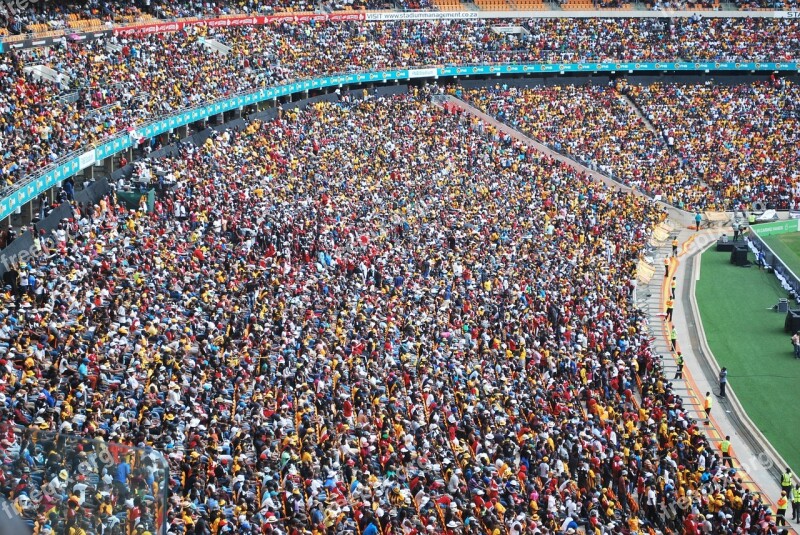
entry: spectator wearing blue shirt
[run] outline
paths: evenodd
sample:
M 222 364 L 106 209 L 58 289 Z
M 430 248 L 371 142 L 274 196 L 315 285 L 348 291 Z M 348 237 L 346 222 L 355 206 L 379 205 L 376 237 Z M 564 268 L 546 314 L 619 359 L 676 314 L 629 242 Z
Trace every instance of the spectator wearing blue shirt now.
M 88 359 L 83 358 L 78 368 L 78 373 L 81 380 L 85 380 L 87 378 L 88 374 Z
M 128 480 L 131 473 L 131 467 L 128 461 L 127 457 L 124 457 L 118 465 L 114 479 L 114 483 L 118 490 L 121 496 L 127 496 Z

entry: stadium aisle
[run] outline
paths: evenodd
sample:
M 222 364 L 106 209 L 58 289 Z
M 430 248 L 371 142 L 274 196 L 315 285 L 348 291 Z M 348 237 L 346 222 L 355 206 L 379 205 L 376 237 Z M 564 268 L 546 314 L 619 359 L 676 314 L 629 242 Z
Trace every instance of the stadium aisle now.
M 726 399 L 720 397 L 717 376 L 719 368 L 715 363 L 709 363 L 705 357 L 700 341 L 705 335 L 700 324 L 693 319 L 697 317 L 696 307 L 692 312 L 692 304 L 694 292 L 693 278 L 698 276 L 697 265 L 700 255 L 710 243 L 714 243 L 725 231 L 730 235 L 731 231 L 720 228 L 703 229 L 697 233 L 685 224 L 675 229 L 679 245 L 679 256 L 671 262 L 669 277 L 654 276 L 647 287 L 652 299 L 657 297 L 659 306 L 649 308 L 651 323 L 656 340 L 656 346 L 663 357 L 664 368 L 668 377 L 673 377 L 677 368 L 676 353 L 669 351 L 669 336 L 670 328 L 664 320 L 664 306 L 670 291 L 670 282 L 675 275 L 677 282 L 675 312 L 671 324 L 677 332 L 678 348 L 684 358 L 683 381 L 672 380 L 673 390 L 684 398 L 684 404 L 692 404 L 693 415 L 707 434 L 711 442 L 718 451 L 725 436 L 730 436 L 734 466 L 740 472 L 743 485 L 755 492 L 761 492 L 771 504 L 774 512 L 776 502 L 780 495 L 780 486 L 777 474 L 783 470 L 758 443 L 758 439 L 753 440 L 744 423 L 734 414 L 733 402 L 730 398 L 736 394 L 729 385 Z M 671 254 L 671 237 L 661 244 L 656 253 L 656 263 L 660 265 L 664 257 Z M 712 406 L 709 420 L 711 425 L 705 425 L 705 392 L 711 392 Z M 787 520 L 796 530 L 798 526 L 787 514 Z M 671 217 L 678 215 L 678 211 L 671 210 Z

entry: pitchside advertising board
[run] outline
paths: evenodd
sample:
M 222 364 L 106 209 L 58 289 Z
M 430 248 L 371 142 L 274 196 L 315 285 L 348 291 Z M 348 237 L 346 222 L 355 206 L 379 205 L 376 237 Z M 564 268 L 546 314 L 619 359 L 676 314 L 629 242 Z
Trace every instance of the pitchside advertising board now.
M 791 233 L 800 231 L 800 219 L 788 219 L 790 220 L 777 221 L 768 223 L 754 224 L 751 228 L 759 237 L 763 237 L 780 234 Z

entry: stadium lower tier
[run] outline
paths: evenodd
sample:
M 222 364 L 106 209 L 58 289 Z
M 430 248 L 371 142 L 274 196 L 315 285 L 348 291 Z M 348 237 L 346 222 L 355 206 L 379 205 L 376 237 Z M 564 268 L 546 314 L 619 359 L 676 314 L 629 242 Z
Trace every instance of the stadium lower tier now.
M 151 532 L 164 523 L 171 533 L 475 533 L 553 533 L 583 526 L 592 532 L 680 528 L 709 513 L 715 525 L 741 525 L 764 517 L 767 508 L 726 469 L 669 385 L 652 350 L 645 317 L 632 304 L 634 268 L 653 227 L 666 216 L 651 200 L 607 188 L 467 116 L 432 104 L 425 92 L 356 102 L 320 103 L 212 136 L 202 146 L 182 145 L 178 155 L 142 166 L 158 166 L 177 186 L 161 191 L 151 211 L 129 210 L 109 197 L 65 222 L 29 261 L 13 267 L 3 294 L 0 327 L 3 439 L 2 493 L 38 532 Z M 683 497 L 690 507 L 657 509 Z

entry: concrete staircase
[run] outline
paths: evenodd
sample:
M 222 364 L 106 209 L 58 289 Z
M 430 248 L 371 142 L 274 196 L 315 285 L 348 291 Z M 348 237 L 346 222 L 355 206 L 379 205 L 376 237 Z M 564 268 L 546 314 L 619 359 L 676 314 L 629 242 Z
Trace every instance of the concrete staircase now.
M 232 48 L 214 39 L 210 39 L 206 38 L 202 43 L 205 48 L 211 52 L 224 56 L 230 55 L 231 49 Z
M 31 65 L 23 68 L 23 72 L 31 75 L 35 80 L 44 81 L 56 84 L 68 84 L 70 79 L 68 75 L 64 74 L 44 65 Z

